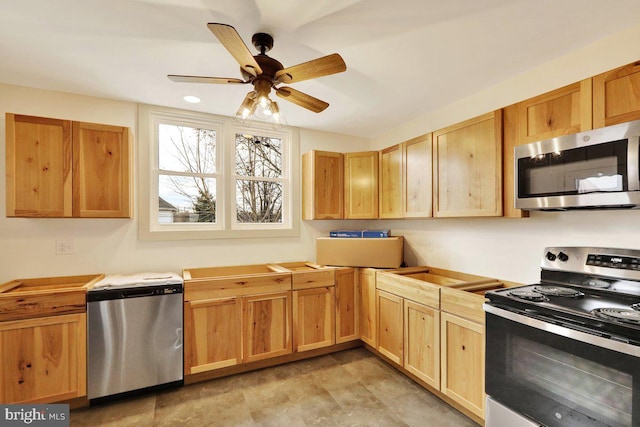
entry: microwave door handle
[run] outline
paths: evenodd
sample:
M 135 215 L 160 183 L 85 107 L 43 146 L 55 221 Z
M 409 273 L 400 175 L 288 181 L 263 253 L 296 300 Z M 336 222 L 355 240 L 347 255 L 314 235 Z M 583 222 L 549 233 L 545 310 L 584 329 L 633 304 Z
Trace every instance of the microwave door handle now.
M 639 147 L 640 145 L 640 136 L 631 136 L 628 138 L 627 155 L 628 191 L 640 191 L 640 151 Z

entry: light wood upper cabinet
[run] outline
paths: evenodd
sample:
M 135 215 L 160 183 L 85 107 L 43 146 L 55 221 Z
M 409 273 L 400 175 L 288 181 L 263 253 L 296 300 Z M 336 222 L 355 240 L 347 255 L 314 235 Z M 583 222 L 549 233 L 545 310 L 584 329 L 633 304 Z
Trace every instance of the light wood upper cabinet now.
M 409 218 L 432 217 L 432 175 L 433 171 L 432 144 L 432 134 L 430 133 L 423 136 L 407 141 L 402 144 L 402 180 L 403 198 L 402 216 Z
M 633 63 L 602 74 L 598 75 L 593 78 L 593 122 L 594 128 L 598 128 L 634 120 L 640 119 L 640 61 Z
M 68 217 L 72 216 L 71 131 L 71 121 L 10 114 L 6 113 L 6 196 L 7 202 L 6 211 L 7 217 Z
M 293 291 L 293 302 L 294 336 L 293 351 L 305 351 L 328 346 L 335 344 L 335 286 L 322 287 Z
M 345 219 L 374 219 L 378 217 L 378 151 L 367 152 L 345 153 L 344 158 L 345 196 Z
M 403 164 L 402 160 L 403 156 L 402 144 L 398 144 L 391 147 L 386 148 L 380 151 L 379 184 L 379 218 L 402 218 L 403 210 L 402 196 L 403 196 L 402 186 L 403 180 Z
M 340 268 L 335 271 L 336 316 L 336 343 L 340 343 L 355 340 L 360 338 L 359 329 L 359 320 L 358 285 L 356 272 L 356 268 Z
M 558 136 L 576 133 L 592 129 L 592 79 L 584 80 L 521 102 L 517 104 L 518 112 L 517 122 L 518 126 L 518 145 L 552 138 Z
M 376 310 L 376 270 L 367 268 L 360 268 L 358 272 L 360 315 L 360 330 L 361 340 L 375 348 L 377 345 L 377 328 L 376 323 L 377 319 Z
M 242 363 L 241 320 L 241 298 L 236 297 L 185 302 L 184 310 L 185 345 L 184 370 L 186 375 L 194 374 L 214 369 L 236 365 Z
M 130 132 L 128 128 L 12 114 L 6 113 L 7 217 L 93 217 L 130 218 L 130 160 L 129 156 Z
M 499 110 L 494 112 L 460 123 L 433 133 L 434 157 L 434 217 L 502 216 L 502 114 Z
M 441 312 L 441 391 L 448 396 L 478 416 L 484 418 L 484 406 L 485 402 L 484 383 L 485 344 L 484 335 L 484 325 L 447 313 Z
M 340 153 L 313 150 L 302 155 L 302 206 L 303 220 L 324 219 L 340 219 L 344 217 L 344 156 Z
M 72 122 L 73 148 L 73 217 L 81 217 L 130 218 L 130 185 L 129 181 L 130 171 L 129 147 L 130 141 L 129 128 L 81 122 Z
M 4 322 L 0 323 L 0 403 L 48 403 L 66 400 L 86 395 L 86 314 L 82 313 Z
M 515 175 L 514 152 L 515 147 L 519 145 L 517 124 L 518 109 L 516 104 L 503 108 L 503 151 L 504 155 L 503 164 L 503 216 L 513 218 L 521 218 L 530 216 L 528 211 L 515 208 Z

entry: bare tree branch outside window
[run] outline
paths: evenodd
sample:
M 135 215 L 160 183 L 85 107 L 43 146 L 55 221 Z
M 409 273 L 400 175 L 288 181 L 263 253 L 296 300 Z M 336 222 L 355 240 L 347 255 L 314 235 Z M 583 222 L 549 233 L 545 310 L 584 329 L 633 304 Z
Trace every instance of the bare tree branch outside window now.
M 159 221 L 165 217 L 167 222 L 204 222 L 215 223 L 217 219 L 218 200 L 216 196 L 216 181 L 219 177 L 216 167 L 216 152 L 217 136 L 215 130 L 167 124 L 159 124 L 159 163 L 158 188 L 159 196 L 162 200 L 159 204 Z M 283 196 L 285 180 L 283 174 L 283 140 L 278 138 L 237 133 L 235 137 L 235 179 L 236 219 L 237 223 L 266 223 L 279 224 L 283 223 Z M 167 219 L 172 215 L 172 220 Z
M 283 184 L 282 179 L 283 144 L 281 139 L 269 137 L 240 134 L 236 134 L 236 218 L 239 223 L 282 223 Z
M 214 130 L 162 124 L 159 130 L 159 168 L 164 172 L 159 175 L 159 195 L 177 208 L 173 222 L 216 222 L 216 134 Z

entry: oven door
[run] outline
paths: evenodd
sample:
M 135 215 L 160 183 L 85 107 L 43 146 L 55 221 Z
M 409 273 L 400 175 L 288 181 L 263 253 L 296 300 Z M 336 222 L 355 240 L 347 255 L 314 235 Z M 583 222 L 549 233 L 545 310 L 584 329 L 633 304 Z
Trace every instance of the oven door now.
M 492 399 L 515 412 L 548 426 L 640 426 L 640 348 L 626 343 L 550 323 L 490 305 L 485 303 L 486 319 L 486 394 Z M 488 419 L 487 427 L 498 427 L 490 424 Z

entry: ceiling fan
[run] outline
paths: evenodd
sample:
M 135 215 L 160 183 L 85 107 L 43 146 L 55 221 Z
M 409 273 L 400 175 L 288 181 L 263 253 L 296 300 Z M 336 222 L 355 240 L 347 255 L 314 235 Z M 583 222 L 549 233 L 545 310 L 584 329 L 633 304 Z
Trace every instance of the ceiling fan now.
M 280 62 L 266 54 L 273 46 L 273 39 L 271 35 L 264 33 L 257 33 L 252 36 L 252 43 L 260 53 L 253 56 L 235 29 L 229 25 L 218 23 L 209 23 L 208 27 L 240 65 L 243 79 L 178 75 L 168 75 L 168 78 L 175 82 L 208 83 L 221 84 L 244 84 L 251 83 L 255 89 L 248 93 L 238 111 L 238 115 L 244 118 L 255 113 L 257 109 L 261 109 L 269 115 L 278 114 L 279 110 L 277 104 L 268 98 L 270 92 L 273 88 L 277 96 L 311 111 L 318 113 L 329 107 L 328 103 L 290 87 L 278 85 L 293 83 L 346 71 L 346 65 L 340 55 L 336 53 L 286 68 Z

